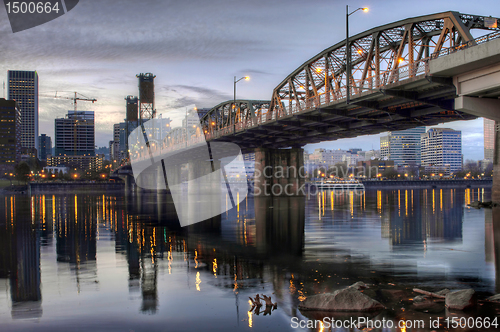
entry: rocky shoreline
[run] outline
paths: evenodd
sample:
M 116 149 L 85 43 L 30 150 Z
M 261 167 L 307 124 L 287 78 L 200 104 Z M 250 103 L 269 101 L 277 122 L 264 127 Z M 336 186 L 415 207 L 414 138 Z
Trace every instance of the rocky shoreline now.
M 445 289 L 435 292 L 428 291 L 416 288 L 402 288 L 392 284 L 369 285 L 362 282 L 358 282 L 350 286 L 335 291 L 331 293 L 316 294 L 308 297 L 299 304 L 299 309 L 304 316 L 313 319 L 320 320 L 326 317 L 354 317 L 358 316 L 375 317 L 385 317 L 396 320 L 409 317 L 427 319 L 431 316 L 444 316 L 448 315 L 459 316 L 496 316 L 500 308 L 500 294 L 485 296 L 472 289 L 465 289 L 453 290 Z

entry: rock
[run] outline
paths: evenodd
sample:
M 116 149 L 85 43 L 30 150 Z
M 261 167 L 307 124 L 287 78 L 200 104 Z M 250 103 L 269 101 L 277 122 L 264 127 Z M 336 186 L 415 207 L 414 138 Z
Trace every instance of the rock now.
M 445 296 L 451 292 L 449 289 L 444 289 L 435 293 L 438 295 L 440 295 Z
M 484 208 L 491 208 L 497 205 L 492 202 L 493 201 L 483 202 L 479 201 L 475 201 L 467 205 L 469 206 L 477 209 Z
M 490 200 L 489 202 L 483 202 L 481 205 L 482 207 L 487 208 L 492 208 L 493 204 Z
M 464 310 L 473 307 L 477 304 L 477 297 L 475 291 L 472 289 L 464 289 L 466 290 L 461 290 L 453 292 L 447 293 L 445 300 L 446 306 L 451 309 L 460 310 Z
M 350 287 L 344 289 L 338 290 L 332 293 L 328 293 L 316 295 L 309 297 L 298 306 L 302 310 L 310 310 L 333 311 L 373 311 L 380 310 L 385 308 L 382 304 L 377 301 L 372 299 L 354 288 Z
M 405 294 L 403 290 L 395 289 L 382 289 L 380 291 L 383 297 L 389 300 L 402 300 L 405 296 Z
M 426 301 L 426 297 L 423 295 L 417 295 L 419 296 L 415 296 L 413 299 L 413 302 L 416 303 L 418 303 Z
M 479 209 L 481 205 L 481 202 L 477 201 L 475 201 L 467 205 L 474 208 Z
M 436 314 L 442 312 L 445 308 L 442 302 L 441 303 L 437 303 L 433 301 L 429 300 L 425 300 L 425 301 L 413 304 L 412 309 L 416 311 L 430 313 Z
M 355 283 L 352 285 L 348 287 L 353 288 L 357 290 L 360 290 L 368 288 L 368 286 L 363 282 L 359 281 Z
M 488 301 L 500 302 L 500 294 L 495 294 L 497 295 L 494 295 L 490 297 L 487 298 Z

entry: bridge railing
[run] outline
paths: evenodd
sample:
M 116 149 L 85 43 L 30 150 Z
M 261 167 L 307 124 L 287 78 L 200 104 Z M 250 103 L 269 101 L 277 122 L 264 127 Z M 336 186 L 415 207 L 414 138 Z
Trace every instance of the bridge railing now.
M 342 87 L 322 93 L 316 96 L 286 105 L 274 112 L 270 110 L 253 118 L 235 124 L 231 124 L 224 128 L 209 131 L 205 133 L 206 140 L 211 140 L 219 137 L 248 129 L 257 127 L 262 124 L 295 114 L 307 112 L 313 109 L 319 108 L 345 99 L 347 94 L 346 87 Z M 401 65 L 394 70 L 381 72 L 380 75 L 373 75 L 362 80 L 357 80 L 351 91 L 351 96 L 355 96 L 368 91 L 375 91 L 387 85 L 422 75 L 427 74 L 429 70 L 428 63 L 429 58 L 425 58 L 411 64 Z
M 458 51 L 462 50 L 488 42 L 491 40 L 495 39 L 500 38 L 500 31 L 496 31 L 494 32 L 489 34 L 472 40 L 466 43 L 452 47 L 444 49 L 443 49 L 439 52 L 432 54 L 430 58 L 434 59 L 447 55 L 454 53 Z
M 367 91 L 377 90 L 387 85 L 422 75 L 428 74 L 428 58 L 414 62 L 413 64 L 400 65 L 395 70 L 381 72 L 380 75 L 373 75 L 362 80 L 355 81 L 355 85 L 351 89 L 351 96 L 355 96 Z M 337 89 L 328 91 L 307 99 L 296 102 L 290 107 L 290 105 L 286 105 L 277 116 L 279 118 L 297 113 L 305 112 L 345 99 L 347 94 L 346 87 L 344 86 Z

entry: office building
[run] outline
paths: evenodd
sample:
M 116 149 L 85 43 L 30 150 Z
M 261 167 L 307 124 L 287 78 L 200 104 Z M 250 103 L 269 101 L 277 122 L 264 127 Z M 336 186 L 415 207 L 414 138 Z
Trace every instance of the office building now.
M 356 176 L 363 176 L 367 178 L 371 178 L 378 177 L 386 170 L 394 167 L 394 161 L 391 160 L 370 159 L 363 161 L 358 161 L 357 164 Z
M 387 160 L 393 160 L 395 165 L 405 167 L 405 166 L 420 165 L 421 163 L 421 150 L 420 146 L 421 142 L 421 134 L 425 134 L 425 127 L 418 127 L 401 131 L 395 131 L 391 132 L 387 135 L 380 138 L 381 158 Z
M 8 70 L 8 99 L 16 101 L 21 112 L 21 146 L 24 151 L 32 157 L 37 157 L 36 149 L 38 148 L 38 138 L 39 134 L 38 130 L 39 122 L 38 85 L 38 75 L 36 71 L 26 71 Z
M 65 118 L 55 119 L 55 156 L 95 156 L 95 132 L 94 111 L 69 111 Z
M 0 98 L 0 176 L 13 171 L 15 166 L 21 159 L 21 137 L 22 133 L 21 126 L 21 112 L 15 100 L 5 100 L 4 98 Z
M 116 160 L 116 162 L 120 162 L 121 158 L 120 151 L 120 123 L 113 125 L 113 141 L 110 141 L 110 161 L 113 162 Z
M 422 166 L 429 167 L 437 167 L 446 168 L 449 164 L 449 171 L 452 173 L 461 169 L 462 167 L 462 150 L 461 131 L 457 131 L 449 128 L 431 128 L 425 133 L 421 135 L 422 162 Z
M 46 134 L 42 134 L 39 138 L 39 144 L 38 151 L 39 159 L 41 160 L 45 160 L 47 159 L 47 155 L 51 155 L 52 153 L 52 142 L 51 137 L 47 136 Z
M 485 118 L 484 119 L 484 159 L 489 159 L 487 160 L 493 161 L 494 155 L 494 151 L 495 129 L 495 122 L 496 121 Z
M 83 171 L 89 171 L 96 172 L 101 171 L 104 159 L 104 155 L 93 156 L 85 155 L 87 156 L 79 155 L 69 155 L 65 156 L 64 155 L 60 156 L 47 156 L 47 166 L 52 167 L 66 167 L 71 170 L 75 169 Z
M 255 162 L 255 153 L 245 153 L 247 154 L 243 154 L 243 160 L 246 161 Z

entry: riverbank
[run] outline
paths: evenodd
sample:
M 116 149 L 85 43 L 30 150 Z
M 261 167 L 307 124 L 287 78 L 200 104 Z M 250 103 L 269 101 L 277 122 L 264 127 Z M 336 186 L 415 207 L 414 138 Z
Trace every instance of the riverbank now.
M 361 181 L 366 189 L 414 189 L 412 188 L 423 189 L 448 188 L 492 188 L 492 179 L 477 180 L 451 179 L 452 180 L 444 179 L 442 180 L 385 180 L 381 181 L 375 180 L 363 180 Z

